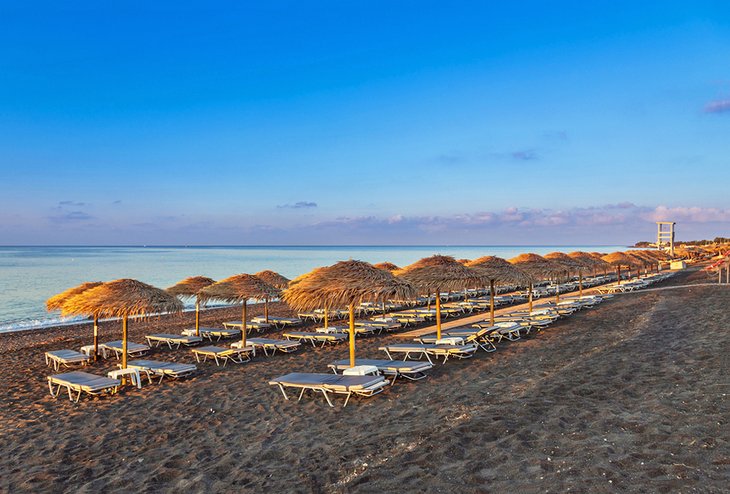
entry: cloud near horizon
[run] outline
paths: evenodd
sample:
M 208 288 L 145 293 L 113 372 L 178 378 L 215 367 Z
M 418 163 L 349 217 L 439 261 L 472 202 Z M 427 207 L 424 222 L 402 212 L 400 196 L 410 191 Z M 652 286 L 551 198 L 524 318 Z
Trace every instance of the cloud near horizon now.
M 301 201 L 291 204 L 276 205 L 278 209 L 304 209 L 317 208 L 318 206 L 316 202 L 306 201 Z

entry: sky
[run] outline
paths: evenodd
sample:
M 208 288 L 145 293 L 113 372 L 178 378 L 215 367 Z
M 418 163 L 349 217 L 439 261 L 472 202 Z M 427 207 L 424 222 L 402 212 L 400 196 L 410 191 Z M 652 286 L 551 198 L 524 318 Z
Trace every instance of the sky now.
M 588 2 L 275 1 L 245 2 L 0 2 L 0 245 L 343 245 L 612 244 L 654 239 L 657 220 L 675 221 L 678 240 L 730 236 L 730 6 L 726 1 Z

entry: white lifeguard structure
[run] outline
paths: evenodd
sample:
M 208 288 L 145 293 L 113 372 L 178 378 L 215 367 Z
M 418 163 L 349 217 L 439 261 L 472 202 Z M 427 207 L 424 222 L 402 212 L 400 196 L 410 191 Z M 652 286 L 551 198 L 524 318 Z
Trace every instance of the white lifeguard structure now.
M 656 245 L 657 249 L 667 251 L 670 255 L 674 256 L 675 222 L 656 222 L 657 226 L 657 238 Z

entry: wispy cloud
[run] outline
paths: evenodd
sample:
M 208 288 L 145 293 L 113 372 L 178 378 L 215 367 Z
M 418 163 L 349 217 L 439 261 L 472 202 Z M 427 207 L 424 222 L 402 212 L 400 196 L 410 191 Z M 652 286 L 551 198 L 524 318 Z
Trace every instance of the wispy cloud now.
M 520 150 L 512 152 L 511 155 L 513 159 L 523 161 L 530 161 L 539 159 L 538 155 L 534 149 L 527 149 L 525 150 Z
M 722 100 L 718 100 L 712 101 L 706 104 L 704 108 L 704 113 L 713 113 L 717 114 L 724 113 L 730 113 L 730 99 L 724 99 Z
M 47 217 L 48 220 L 55 223 L 76 223 L 85 222 L 94 219 L 94 217 L 82 211 L 71 211 L 60 214 Z
M 68 207 L 83 207 L 87 205 L 87 203 L 68 200 L 63 200 L 65 201 L 60 201 L 59 200 L 57 208 Z
M 317 208 L 318 206 L 316 202 L 300 201 L 292 204 L 288 204 L 278 205 L 277 208 L 282 209 L 304 209 Z
M 121 204 L 122 202 L 122 200 L 116 200 L 112 202 L 112 204 L 117 205 Z

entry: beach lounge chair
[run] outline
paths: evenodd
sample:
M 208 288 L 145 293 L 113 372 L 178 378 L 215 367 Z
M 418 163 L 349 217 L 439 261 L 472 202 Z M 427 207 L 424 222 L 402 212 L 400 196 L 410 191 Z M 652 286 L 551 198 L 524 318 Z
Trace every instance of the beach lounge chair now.
M 274 325 L 278 329 L 282 329 L 286 327 L 298 326 L 303 323 L 302 319 L 298 318 L 290 318 L 273 316 L 269 316 L 268 323 Z M 266 319 L 263 317 L 256 317 L 252 319 L 252 322 L 259 323 L 266 323 Z
M 419 380 L 427 377 L 427 371 L 433 368 L 433 364 L 425 361 L 402 361 L 388 360 L 366 359 L 356 359 L 355 366 L 375 366 L 382 374 L 394 377 L 391 384 L 395 383 L 396 379 L 400 377 L 411 380 Z M 350 367 L 350 363 L 349 359 L 335 361 L 327 366 L 336 373 L 344 371 Z
M 83 366 L 90 362 L 90 356 L 74 350 L 57 350 L 55 351 L 45 352 L 45 361 L 47 366 L 51 366 L 58 371 L 60 366 L 69 367 L 75 364 L 79 364 Z
M 496 338 L 498 343 L 503 339 L 507 339 L 511 341 L 515 341 L 520 340 L 523 332 L 527 334 L 529 333 L 531 326 L 530 322 L 517 318 L 510 320 L 494 322 L 497 330 L 490 333 L 492 337 Z M 481 328 L 488 327 L 492 327 L 488 321 L 486 322 L 477 323 L 472 326 Z
M 62 388 L 66 388 L 70 400 L 76 403 L 78 402 L 82 393 L 86 393 L 91 395 L 112 394 L 117 392 L 121 383 L 120 379 L 115 379 L 79 371 L 65 373 L 48 376 L 48 383 L 51 396 L 56 397 L 59 395 Z
M 394 331 L 401 328 L 401 324 L 394 320 L 386 321 L 387 320 L 380 321 L 370 320 L 368 321 L 356 321 L 355 326 L 365 327 L 372 328 L 378 331 L 378 333 L 382 333 L 384 331 L 389 332 Z
M 263 321 L 247 321 L 246 325 L 247 327 L 247 334 L 254 330 L 259 333 L 261 333 L 271 328 L 273 324 L 269 324 Z M 242 321 L 229 321 L 223 323 L 224 328 L 228 329 L 237 330 L 240 332 L 242 327 Z
M 354 331 L 355 335 L 360 336 L 370 336 L 380 332 L 380 326 L 362 325 L 357 325 L 357 322 L 354 327 Z M 315 328 L 315 332 L 322 333 L 338 333 L 349 334 L 349 326 L 329 326 L 326 328 L 323 327 L 319 328 Z
M 189 364 L 148 360 L 134 360 L 127 363 L 128 368 L 134 368 L 160 377 L 158 383 L 162 381 L 164 377 L 180 378 L 188 376 L 194 373 L 198 368 L 193 364 Z
M 419 360 L 424 357 L 432 364 L 431 356 L 444 358 L 444 365 L 450 357 L 462 359 L 473 357 L 479 346 L 475 343 L 466 343 L 460 338 L 453 338 L 447 337 L 436 341 L 434 344 L 393 344 L 378 348 L 386 353 L 389 359 L 394 360 L 393 354 L 404 354 L 404 360 Z
M 234 363 L 242 363 L 250 361 L 255 352 L 254 346 L 248 346 L 241 348 L 227 348 L 215 346 L 207 346 L 190 349 L 195 356 L 197 361 L 201 363 L 201 355 L 203 359 L 202 362 L 206 362 L 208 358 L 212 358 L 219 367 L 222 361 L 224 367 L 230 361 Z
M 248 338 L 245 343 L 257 349 L 261 348 L 266 356 L 272 356 L 278 351 L 285 353 L 290 353 L 299 350 L 301 347 L 301 341 L 295 341 L 264 338 Z M 240 348 L 242 341 L 231 343 L 231 348 Z
M 285 332 L 282 336 L 289 340 L 297 340 L 309 342 L 316 347 L 318 342 L 323 347 L 328 344 L 337 344 L 347 340 L 349 335 L 342 333 L 329 333 L 307 332 Z
M 465 327 L 455 328 L 442 332 L 442 337 L 454 337 L 463 339 L 464 342 L 469 343 L 474 342 L 483 350 L 488 353 L 496 350 L 495 339 L 500 339 L 497 334 L 501 329 L 497 326 L 492 326 L 486 325 L 471 328 Z M 418 337 L 414 340 L 426 344 L 434 344 L 438 339 L 436 334 L 422 336 Z
M 203 341 L 203 337 L 162 333 L 145 336 L 149 345 L 157 348 L 166 343 L 170 349 L 178 349 L 181 345 L 190 346 L 197 344 Z
M 118 340 L 109 342 L 101 343 L 100 342 L 99 347 L 102 351 L 103 357 L 107 359 L 109 355 L 114 355 L 117 359 L 121 358 L 123 351 L 123 340 Z M 150 350 L 150 346 L 132 342 L 128 342 L 127 349 L 127 355 L 130 357 L 137 357 L 146 355 Z
M 348 403 L 352 395 L 370 397 L 383 391 L 390 383 L 381 375 L 345 375 L 314 373 L 292 373 L 270 380 L 269 385 L 278 386 L 286 400 L 290 400 L 285 388 L 295 388 L 300 390 L 298 401 L 300 401 L 306 391 L 310 391 L 323 394 L 330 407 L 335 407 L 329 395 L 334 394 L 341 394 L 346 395 L 344 406 Z
M 212 341 L 219 341 L 224 338 L 229 338 L 240 337 L 241 331 L 238 329 L 204 328 L 200 328 L 199 331 L 201 337 Z M 181 332 L 182 335 L 187 336 L 196 336 L 196 329 L 186 329 Z

